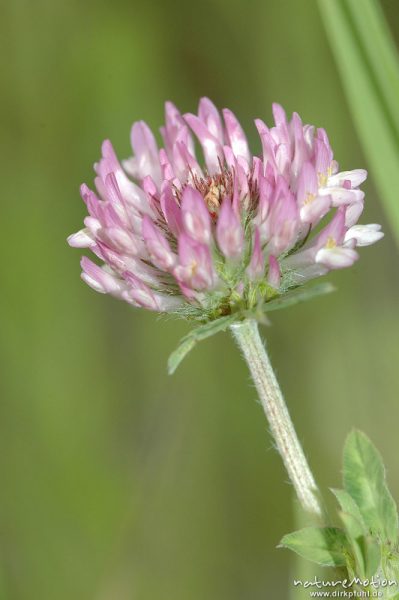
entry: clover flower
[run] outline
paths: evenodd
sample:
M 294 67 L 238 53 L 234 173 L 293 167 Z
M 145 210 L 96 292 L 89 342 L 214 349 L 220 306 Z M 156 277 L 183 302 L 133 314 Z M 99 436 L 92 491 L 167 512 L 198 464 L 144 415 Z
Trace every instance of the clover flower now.
M 270 128 L 261 120 L 255 121 L 262 147 L 261 156 L 252 156 L 242 126 L 230 110 L 224 109 L 222 118 L 213 103 L 207 98 L 201 98 L 197 115 L 180 113 L 172 103 L 166 102 L 165 126 L 161 129 L 164 145 L 160 150 L 150 129 L 144 121 L 134 123 L 131 131 L 132 157 L 120 163 L 109 140 L 103 143 L 101 160 L 96 164 L 95 193 L 83 184 L 80 192 L 90 214 L 84 220 L 85 228 L 67 238 L 71 246 L 90 249 L 102 262 L 102 267 L 85 257 L 81 261 L 83 280 L 98 292 L 108 293 L 133 305 L 160 312 L 173 312 L 209 322 L 226 315 L 242 314 L 257 310 L 297 287 L 332 270 L 351 266 L 358 258 L 357 247 L 371 244 L 383 237 L 379 224 L 357 225 L 364 203 L 364 193 L 358 188 L 368 175 L 363 169 L 339 172 L 325 129 L 303 124 L 295 112 L 289 122 L 281 106 L 273 104 L 274 126 Z M 195 144 L 200 142 L 205 166 L 196 157 Z
M 184 338 L 169 358 L 168 367 L 171 374 L 197 342 L 221 330 L 230 329 L 247 363 L 276 443 L 302 507 L 321 521 L 324 511 L 316 484 L 291 420 L 284 399 L 258 331 L 257 321 L 266 320 L 265 313 L 330 290 L 330 285 L 302 289 L 303 284 L 332 270 L 351 266 L 358 258 L 356 247 L 372 244 L 383 237 L 380 226 L 356 224 L 363 210 L 364 193 L 358 188 L 368 175 L 364 169 L 340 172 L 324 129 L 304 124 L 295 112 L 289 122 L 281 106 L 273 104 L 274 126 L 270 129 L 260 120 L 255 121 L 262 148 L 261 156 L 252 156 L 242 126 L 230 110 L 223 109 L 223 120 L 210 99 L 202 97 L 197 114 L 182 115 L 172 103 L 167 102 L 165 126 L 161 130 L 165 147 L 159 150 L 150 128 L 142 121 L 134 123 L 131 133 L 133 156 L 120 164 L 109 140 L 103 143 L 101 160 L 95 165 L 97 194 L 82 184 L 81 193 L 89 214 L 84 220 L 85 228 L 67 238 L 71 246 L 90 249 L 102 262 L 102 267 L 86 257 L 81 260 L 83 280 L 98 292 L 110 294 L 133 305 L 164 313 L 173 313 L 200 321 Z M 201 145 L 205 166 L 197 161 L 195 147 Z

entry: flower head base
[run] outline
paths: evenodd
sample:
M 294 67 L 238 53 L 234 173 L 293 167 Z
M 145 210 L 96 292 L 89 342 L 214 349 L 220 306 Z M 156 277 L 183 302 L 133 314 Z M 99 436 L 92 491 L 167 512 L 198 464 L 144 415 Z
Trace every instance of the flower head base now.
M 97 194 L 83 184 L 81 193 L 89 214 L 85 219 L 85 228 L 69 237 L 69 245 L 89 248 L 104 264 L 99 266 L 87 258 L 82 259 L 82 278 L 97 291 L 110 294 L 131 304 L 160 312 L 172 312 L 208 322 L 223 316 L 252 312 L 271 303 L 288 291 L 332 270 L 350 266 L 359 258 L 355 247 L 372 244 L 384 236 L 379 225 L 356 225 L 363 207 L 364 193 L 358 188 L 368 174 L 362 169 L 339 172 L 325 130 L 304 124 L 295 112 L 289 122 L 280 105 L 273 105 L 275 126 L 269 129 L 260 119 L 255 121 L 262 145 L 262 157 L 252 156 L 243 130 L 231 111 L 223 109 L 223 119 L 210 100 L 202 98 L 197 115 L 189 114 L 182 116 L 173 104 L 166 103 L 166 124 L 161 130 L 165 147 L 159 150 L 152 132 L 144 122 L 135 123 L 130 134 L 134 156 L 120 164 L 109 140 L 103 143 L 101 160 L 95 165 Z M 205 167 L 200 166 L 195 153 L 195 137 L 202 148 Z M 332 219 L 325 225 L 325 216 L 332 212 Z

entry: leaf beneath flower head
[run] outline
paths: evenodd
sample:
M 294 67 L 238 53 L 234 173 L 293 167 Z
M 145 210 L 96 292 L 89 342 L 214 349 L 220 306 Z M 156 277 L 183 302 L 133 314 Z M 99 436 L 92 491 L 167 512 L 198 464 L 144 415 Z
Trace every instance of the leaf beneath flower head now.
M 212 336 L 221 331 L 224 331 L 238 319 L 238 315 L 234 314 L 219 318 L 215 320 L 195 328 L 188 333 L 185 337 L 183 337 L 178 347 L 170 356 L 168 362 L 168 373 L 173 374 L 181 362 L 197 343 L 202 340 Z
M 333 292 L 336 288 L 329 282 L 318 284 L 310 287 L 300 288 L 294 290 L 272 300 L 264 304 L 262 308 L 266 312 L 274 311 L 309 300 L 315 297 Z
M 333 527 L 326 527 L 322 528 L 314 527 L 308 527 L 283 536 L 279 547 L 284 547 L 292 550 L 301 556 L 306 559 L 324 566 L 328 566 L 337 567 L 346 565 L 346 557 L 347 543 L 346 536 L 343 530 Z
M 246 314 L 237 313 L 222 317 L 210 322 L 195 328 L 183 337 L 178 347 L 170 356 L 168 362 L 168 373 L 172 375 L 182 361 L 198 342 L 226 329 L 235 322 L 243 317 Z M 260 314 L 253 312 L 247 315 L 261 322 L 266 322 L 265 313 L 287 307 L 331 292 L 335 290 L 334 286 L 330 283 L 322 283 L 308 288 L 304 288 L 296 289 L 287 293 L 264 304 L 259 310 Z

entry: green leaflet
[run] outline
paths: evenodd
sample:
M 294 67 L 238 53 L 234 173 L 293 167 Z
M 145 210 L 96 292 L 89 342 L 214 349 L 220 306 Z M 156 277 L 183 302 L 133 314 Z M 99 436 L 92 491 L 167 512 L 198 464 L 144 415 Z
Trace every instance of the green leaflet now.
M 364 545 L 365 567 L 365 578 L 372 578 L 378 571 L 380 566 L 381 560 L 381 548 L 378 542 L 373 538 L 367 536 L 364 540 Z
M 332 488 L 331 490 L 337 499 L 340 505 L 343 512 L 351 515 L 358 521 L 362 528 L 363 533 L 367 533 L 366 528 L 359 508 L 354 500 L 346 490 Z
M 352 515 L 348 513 L 341 512 L 340 515 L 356 564 L 355 573 L 363 579 L 369 579 L 376 574 L 381 562 L 381 551 L 379 543 L 373 538 L 367 535 L 361 523 Z
M 399 64 L 397 51 L 382 11 L 377 0 L 319 0 L 319 6 L 341 76 L 344 88 L 360 138 L 391 225 L 399 240 L 399 206 L 396 183 L 399 170 Z
M 234 314 L 234 315 L 225 316 L 195 328 L 188 333 L 181 341 L 178 347 L 170 356 L 168 362 L 168 373 L 173 374 L 181 362 L 197 343 L 202 340 L 212 336 L 221 331 L 224 331 L 239 318 L 239 315 Z
M 398 520 L 396 505 L 388 489 L 385 478 L 385 471 L 381 456 L 367 436 L 362 432 L 354 430 L 349 435 L 344 446 L 343 475 L 345 489 L 332 489 L 341 509 L 338 513 L 344 529 L 332 527 L 319 528 L 311 527 L 286 535 L 281 542 L 281 546 L 291 549 L 302 557 L 325 566 L 346 567 L 349 579 L 357 577 L 365 581 L 375 577 L 392 582 L 381 597 L 399 600 L 398 585 L 392 587 L 392 583 L 399 581 Z
M 396 543 L 398 538 L 398 518 L 396 505 L 388 489 L 385 479 L 385 471 L 381 456 L 367 436 L 361 432 L 355 430 L 348 435 L 344 450 L 343 476 L 345 489 L 356 503 L 365 524 L 372 534 L 380 537 L 383 542 Z
M 380 564 L 381 558 L 381 552 L 379 544 L 368 535 L 368 531 L 359 508 L 354 500 L 347 491 L 338 489 L 332 489 L 342 509 L 339 515 L 343 524 L 352 552 L 356 564 L 354 570 L 357 575 L 365 579 L 370 578 L 375 574 Z
M 326 527 L 322 528 L 314 527 L 308 527 L 283 536 L 279 547 L 284 547 L 292 550 L 304 558 L 317 563 L 323 566 L 328 566 L 337 567 L 346 565 L 347 543 L 346 536 L 343 530 L 333 527 Z
M 325 282 L 309 287 L 299 288 L 292 291 L 288 291 L 283 295 L 267 302 L 261 308 L 266 312 L 274 311 L 309 300 L 315 297 L 330 293 L 335 291 L 335 287 L 329 282 Z

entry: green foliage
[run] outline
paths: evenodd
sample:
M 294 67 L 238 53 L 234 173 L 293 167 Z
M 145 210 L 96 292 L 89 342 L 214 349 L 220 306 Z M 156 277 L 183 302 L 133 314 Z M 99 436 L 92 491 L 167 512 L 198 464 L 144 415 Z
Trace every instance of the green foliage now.
M 346 565 L 346 550 L 347 542 L 345 534 L 341 529 L 330 527 L 308 527 L 283 536 L 279 547 L 284 547 L 292 550 L 304 558 L 323 566 L 337 567 Z
M 319 0 L 319 5 L 341 76 L 343 84 L 356 126 L 372 170 L 372 175 L 377 185 L 392 227 L 399 241 L 399 204 L 397 200 L 397 175 L 399 168 L 399 69 L 398 53 L 377 0 L 330 0 Z
M 185 357 L 193 348 L 198 342 L 212 336 L 221 331 L 224 331 L 237 320 L 237 315 L 228 315 L 230 316 L 223 317 L 195 328 L 190 331 L 181 341 L 178 347 L 170 356 L 168 362 L 168 373 L 173 374 L 181 362 Z
M 246 317 L 250 318 L 254 318 L 263 323 L 268 323 L 265 313 L 288 307 L 331 292 L 335 289 L 333 285 L 326 282 L 306 288 L 299 288 L 286 293 L 256 308 L 252 311 L 237 312 L 230 315 L 224 316 L 208 322 L 193 329 L 185 336 L 184 336 L 176 350 L 171 354 L 168 360 L 168 373 L 173 374 L 182 361 L 198 342 L 212 336 L 221 331 L 224 331 L 235 322 L 239 321 Z
M 363 519 L 360 511 L 356 503 L 350 495 L 346 490 L 336 489 L 330 489 L 336 497 L 340 505 L 343 512 L 351 515 L 364 527 Z
M 298 288 L 288 292 L 283 295 L 273 299 L 266 303 L 262 307 L 265 312 L 269 312 L 277 310 L 310 300 L 316 297 L 330 293 L 335 291 L 335 287 L 329 282 L 325 282 L 308 287 Z
M 388 489 L 385 478 L 385 469 L 380 454 L 366 435 L 359 431 L 354 430 L 349 435 L 345 444 L 343 462 L 343 475 L 344 489 L 332 489 L 341 509 L 338 513 L 343 529 L 332 527 L 303 529 L 284 536 L 280 545 L 294 551 L 309 560 L 324 566 L 346 566 L 349 578 L 356 577 L 363 581 L 371 580 L 373 576 L 383 579 L 399 581 L 398 526 L 398 518 L 396 505 Z M 391 587 L 385 590 L 383 597 L 390 598 L 396 597 L 398 590 Z
M 376 540 L 369 536 L 362 525 L 352 514 L 341 512 L 339 514 L 343 524 L 344 528 L 352 553 L 354 560 L 353 568 L 348 560 L 348 570 L 352 576 L 356 575 L 364 580 L 373 576 L 377 571 L 379 567 L 381 559 L 381 552 L 380 547 Z
M 364 521 L 371 533 L 387 543 L 393 544 L 397 542 L 398 534 L 398 518 L 396 505 L 387 487 L 385 479 L 385 471 L 381 456 L 368 438 L 361 431 L 353 431 L 348 437 L 345 445 L 344 454 L 343 476 L 345 489 L 357 505 Z

